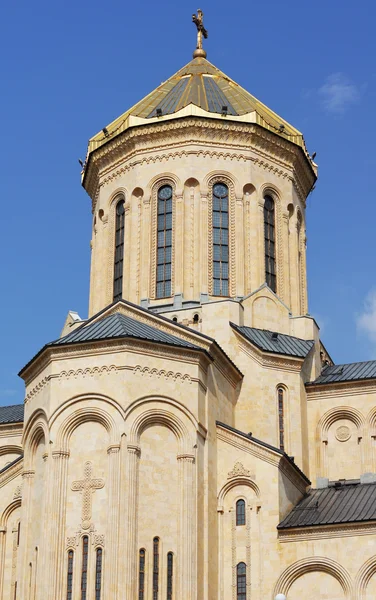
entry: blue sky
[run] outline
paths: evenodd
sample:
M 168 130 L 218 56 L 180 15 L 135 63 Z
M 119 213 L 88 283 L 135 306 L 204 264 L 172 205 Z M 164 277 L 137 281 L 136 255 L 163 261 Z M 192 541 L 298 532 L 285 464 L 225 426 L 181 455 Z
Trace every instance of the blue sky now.
M 188 62 L 195 45 L 195 32 L 190 16 L 198 7 L 190 2 L 139 2 L 129 8 L 129 3 L 113 0 L 54 3 L 46 0 L 2 4 L 2 34 L 0 38 L 2 207 L 0 244 L 1 318 L 0 405 L 23 402 L 23 384 L 16 372 L 47 342 L 59 336 L 68 310 L 77 310 L 82 317 L 87 316 L 91 226 L 91 202 L 80 184 L 79 157 L 85 158 L 87 139 Z M 209 60 L 304 133 L 309 152 L 316 151 L 320 178 L 307 203 L 309 310 L 321 324 L 323 341 L 337 363 L 376 358 L 375 188 L 373 178 L 376 169 L 375 136 L 376 73 L 374 24 L 376 16 L 376 5 L 369 0 L 356 3 L 345 0 L 318 0 L 312 4 L 301 0 L 227 3 L 222 0 L 207 0 L 202 6 L 209 35 L 206 45 Z

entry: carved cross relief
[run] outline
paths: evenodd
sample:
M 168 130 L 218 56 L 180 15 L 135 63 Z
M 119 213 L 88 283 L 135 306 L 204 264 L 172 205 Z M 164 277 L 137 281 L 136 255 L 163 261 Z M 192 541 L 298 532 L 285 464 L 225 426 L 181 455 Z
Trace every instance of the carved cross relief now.
M 88 460 L 84 466 L 84 479 L 75 481 L 72 484 L 71 489 L 74 491 L 80 491 L 82 494 L 82 528 L 86 530 L 90 528 L 91 524 L 92 510 L 92 496 L 95 490 L 103 488 L 105 484 L 104 479 L 92 479 L 92 463 Z

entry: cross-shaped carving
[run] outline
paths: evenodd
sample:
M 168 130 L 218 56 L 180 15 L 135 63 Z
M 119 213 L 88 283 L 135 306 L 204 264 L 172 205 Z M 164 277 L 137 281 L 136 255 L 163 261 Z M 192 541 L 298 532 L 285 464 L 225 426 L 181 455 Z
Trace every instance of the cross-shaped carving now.
M 95 490 L 103 488 L 105 484 L 104 479 L 92 479 L 92 463 L 89 461 L 84 464 L 84 480 L 73 481 L 71 488 L 74 491 L 78 491 L 82 492 L 83 499 L 82 512 L 82 529 L 89 529 L 91 524 L 92 508 L 92 495 Z

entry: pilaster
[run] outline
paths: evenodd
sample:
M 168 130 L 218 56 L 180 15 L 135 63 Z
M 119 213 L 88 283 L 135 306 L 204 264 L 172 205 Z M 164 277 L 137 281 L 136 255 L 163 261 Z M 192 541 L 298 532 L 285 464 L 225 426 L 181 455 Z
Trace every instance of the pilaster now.
M 29 573 L 28 564 L 30 560 L 29 553 L 29 534 L 30 514 L 32 491 L 35 474 L 35 470 L 24 470 L 22 477 L 23 481 L 22 488 L 22 510 L 21 514 L 22 532 L 20 552 L 19 569 L 17 579 L 20 583 L 20 598 L 27 598 L 29 580 L 24 574 Z
M 200 270 L 201 274 L 200 289 L 200 293 L 207 294 L 209 293 L 209 287 L 210 283 L 209 278 L 209 274 L 212 270 L 212 265 L 208 265 L 208 244 L 212 244 L 212 233 L 208 231 L 208 200 L 207 195 L 201 195 L 200 212 Z
M 50 534 L 48 544 L 50 550 L 49 557 L 49 565 L 46 571 L 49 583 L 47 597 L 55 598 L 53 600 L 63 600 L 63 570 L 65 562 L 65 525 L 67 482 L 67 476 L 69 452 L 65 450 L 56 450 L 52 452 L 53 463 L 49 483 L 53 490 L 52 497 L 52 506 L 50 526 Z
M 184 454 L 178 456 L 181 502 L 180 506 L 179 533 L 179 573 L 178 582 L 179 586 L 176 596 L 188 600 L 194 600 L 196 597 L 196 546 L 197 540 L 196 529 L 195 480 L 195 459 L 194 455 Z
M 127 499 L 125 520 L 127 529 L 126 530 L 125 565 L 125 585 L 123 589 L 125 589 L 125 600 L 132 600 L 136 598 L 137 590 L 137 518 L 138 488 L 140 447 L 136 445 L 127 445 L 128 452 L 127 461 Z

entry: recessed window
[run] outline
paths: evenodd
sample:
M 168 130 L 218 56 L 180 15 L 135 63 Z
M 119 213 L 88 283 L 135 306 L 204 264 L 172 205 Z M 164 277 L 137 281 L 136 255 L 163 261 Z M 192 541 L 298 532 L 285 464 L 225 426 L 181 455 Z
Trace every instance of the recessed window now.
M 155 537 L 153 540 L 153 600 L 158 600 L 159 594 L 159 538 Z
M 82 565 L 81 580 L 81 600 L 87 600 L 87 583 L 88 561 L 88 536 L 84 536 L 83 539 Z
M 125 204 L 124 200 L 120 200 L 116 206 L 115 236 L 114 274 L 113 297 L 113 301 L 121 300 L 122 296 L 123 274 L 124 237 Z
M 100 600 L 101 596 L 102 571 L 102 562 L 103 552 L 102 548 L 97 548 L 96 553 L 96 564 L 95 587 L 95 600 Z
M 213 295 L 218 296 L 229 296 L 229 193 L 227 185 L 223 183 L 216 183 L 213 187 L 212 218 L 213 234 Z
M 245 503 L 246 502 L 242 499 L 241 499 L 237 501 L 236 506 L 236 524 L 237 526 L 241 526 L 246 524 Z
M 243 561 L 237 565 L 237 600 L 247 600 L 246 597 L 246 565 Z
M 158 190 L 157 209 L 157 262 L 156 285 L 156 298 L 162 298 L 171 296 L 172 287 L 171 285 L 172 277 L 171 273 L 172 265 L 172 219 L 173 215 L 172 210 L 172 187 L 169 185 L 165 185 Z
M 283 452 L 285 449 L 285 442 L 284 419 L 284 392 L 283 388 L 278 388 L 277 394 L 278 396 L 278 416 L 279 438 L 279 447 Z
M 276 284 L 276 262 L 275 258 L 276 254 L 275 245 L 275 203 L 271 196 L 266 195 L 264 199 L 264 227 L 265 249 L 265 281 L 272 291 L 276 292 L 277 289 Z
M 142 549 L 139 552 L 139 591 L 138 600 L 144 600 L 145 588 L 145 551 L 146 550 Z
M 193 317 L 193 321 L 194 323 L 198 323 L 199 321 L 199 315 L 196 313 Z
M 173 596 L 173 554 L 174 553 L 170 552 L 167 555 L 167 600 L 172 600 Z
M 67 576 L 67 600 L 72 600 L 73 584 L 73 565 L 74 553 L 71 549 L 68 553 L 68 557 Z

